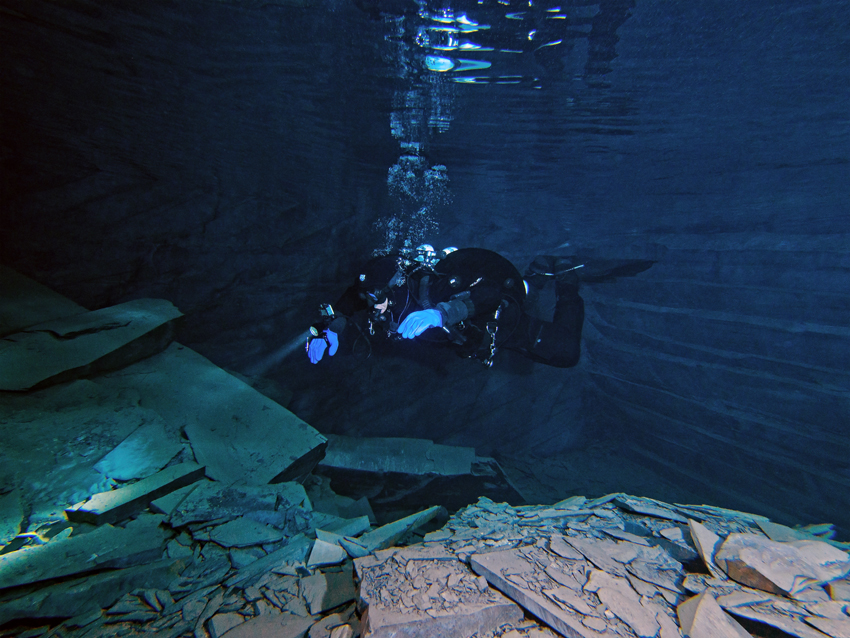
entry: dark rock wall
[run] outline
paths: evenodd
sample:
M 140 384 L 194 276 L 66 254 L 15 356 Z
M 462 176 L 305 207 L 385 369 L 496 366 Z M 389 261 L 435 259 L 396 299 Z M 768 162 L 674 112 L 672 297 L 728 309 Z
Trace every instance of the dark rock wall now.
M 181 340 L 226 367 L 270 378 L 294 392 L 290 408 L 324 432 L 416 436 L 477 447 L 480 453 L 555 453 L 602 441 L 712 503 L 762 512 L 781 520 L 850 523 L 849 372 L 850 220 L 850 10 L 844 2 L 566 3 L 589 16 L 553 55 L 527 57 L 523 71 L 541 79 L 541 86 L 443 85 L 451 101 L 451 127 L 428 138 L 428 158 L 448 168 L 453 202 L 437 208 L 433 244 L 476 245 L 501 251 L 522 269 L 539 252 L 651 258 L 659 262 L 637 278 L 584 287 L 587 312 L 583 361 L 575 370 L 550 370 L 506 353 L 491 371 L 416 342 L 397 349 L 374 343 L 372 357 L 345 355 L 312 367 L 303 358 L 301 340 L 318 302 L 336 298 L 361 259 L 382 240 L 374 225 L 394 212 L 385 177 L 400 152 L 388 125 L 402 81 L 395 72 L 386 23 L 347 3 L 159 1 L 127 2 L 0 0 L 0 131 L 1 261 L 93 308 L 141 296 L 165 296 L 188 315 Z

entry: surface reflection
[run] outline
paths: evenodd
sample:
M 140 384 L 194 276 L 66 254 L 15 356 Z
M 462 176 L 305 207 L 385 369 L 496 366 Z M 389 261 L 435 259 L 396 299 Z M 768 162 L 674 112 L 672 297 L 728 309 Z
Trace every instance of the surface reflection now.
M 397 81 L 390 118 L 390 130 L 399 143 L 399 159 L 388 171 L 387 185 L 398 212 L 376 223 L 387 239 L 378 252 L 418 245 L 438 231 L 436 207 L 451 201 L 447 168 L 428 159 L 428 149 L 435 136 L 449 130 L 455 118 L 458 90 L 471 85 L 510 85 L 526 93 L 550 89 L 548 100 L 557 95 L 564 113 L 563 121 L 581 119 L 584 133 L 630 134 L 630 130 L 610 118 L 628 113 L 610 93 L 610 86 L 605 77 L 612 71 L 612 61 L 617 57 L 618 29 L 629 19 L 636 0 L 575 1 L 558 3 L 553 0 L 455 0 L 449 3 L 426 0 L 374 4 L 361 0 L 357 5 L 385 23 L 388 67 Z M 503 95 L 508 105 L 518 95 Z

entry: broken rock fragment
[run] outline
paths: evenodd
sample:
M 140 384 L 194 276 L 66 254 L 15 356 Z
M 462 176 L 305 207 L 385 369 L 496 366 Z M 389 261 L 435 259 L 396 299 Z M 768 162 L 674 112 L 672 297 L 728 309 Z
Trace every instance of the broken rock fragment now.
M 408 532 L 429 522 L 443 510 L 442 506 L 436 506 L 388 524 L 362 535 L 357 541 L 370 552 L 390 547 Z
M 303 486 L 293 482 L 270 485 L 226 485 L 219 482 L 211 481 L 202 483 L 185 498 L 171 513 L 168 521 L 172 526 L 177 527 L 193 523 L 219 520 L 226 522 L 243 516 L 260 523 L 278 528 L 288 537 L 311 528 L 311 513 L 309 509 L 309 503 Z
M 666 507 L 658 502 L 651 499 L 642 498 L 625 495 L 619 495 L 612 500 L 620 508 L 628 512 L 669 520 L 682 523 L 687 523 L 687 519 L 677 513 L 671 508 Z
M 302 579 L 300 584 L 301 594 L 308 606 L 311 614 L 315 615 L 353 600 L 356 596 L 351 565 L 346 569 L 340 572 L 319 573 Z
M 655 612 L 642 606 L 640 597 L 632 588 L 627 579 L 619 578 L 598 570 L 593 570 L 590 574 L 589 580 L 584 589 L 596 593 L 601 601 L 606 605 L 611 612 L 632 628 L 636 635 L 642 638 L 654 638 L 659 630 L 659 625 L 655 618 Z
M 270 613 L 256 616 L 236 626 L 223 634 L 221 638 L 303 638 L 314 622 L 310 617 L 305 618 L 287 613 Z
M 331 435 L 329 439 L 327 454 L 319 463 L 316 471 L 330 479 L 334 490 L 342 495 L 356 497 L 367 494 L 379 515 L 390 510 L 412 510 L 424 502 L 440 504 L 451 509 L 456 509 L 475 501 L 480 496 L 485 495 L 500 501 L 522 502 L 522 497 L 510 484 L 498 463 L 493 458 L 477 457 L 474 448 L 441 445 L 425 439 L 399 438 L 368 438 Z
M 111 491 L 98 493 L 73 508 L 64 511 L 69 521 L 99 525 L 106 523 L 113 523 L 129 517 L 145 508 L 154 500 L 178 489 L 200 480 L 204 475 L 205 468 L 194 463 L 183 463 L 168 468 L 130 485 Z
M 308 474 L 322 456 L 327 443 L 326 439 L 313 428 L 281 406 L 196 353 L 178 344 L 172 344 L 160 354 L 138 362 L 127 368 L 98 378 L 98 383 L 121 389 L 132 388 L 140 394 L 142 404 L 160 414 L 165 421 L 182 427 L 190 441 L 196 460 L 207 467 L 207 476 L 224 484 L 247 483 L 260 485 L 295 480 Z
M 702 524 L 690 518 L 688 522 L 691 538 L 699 554 L 712 576 L 717 577 L 722 577 L 722 572 L 715 563 L 714 556 L 721 543 L 721 538 Z
M 843 577 L 850 571 L 850 555 L 822 541 L 800 541 L 778 542 L 753 534 L 731 533 L 716 553 L 715 560 L 733 580 L 752 587 L 773 593 L 796 597 L 808 588 L 818 586 Z
M 354 562 L 361 580 L 360 591 L 361 604 L 367 608 L 361 621 L 363 637 L 392 638 L 396 636 L 411 638 L 431 638 L 435 636 L 468 636 L 488 633 L 507 623 L 516 622 L 524 617 L 521 609 L 494 589 L 479 585 L 478 579 L 451 553 L 440 547 L 413 546 L 406 548 L 391 548 Z
M 813 627 L 819 630 L 833 638 L 850 638 L 850 616 L 845 615 L 843 618 L 826 618 L 818 616 L 808 616 L 804 620 Z
M 677 610 L 679 621 L 683 634 L 691 638 L 752 638 L 750 634 L 738 623 L 723 611 L 711 594 L 705 592 L 680 604 Z
M 42 587 L 23 596 L 12 598 L 4 597 L 0 603 L 0 626 L 17 619 L 52 618 L 70 617 L 95 612 L 99 618 L 101 608 L 110 607 L 122 594 L 141 588 L 152 588 L 165 587 L 185 566 L 185 562 L 177 560 L 162 560 L 127 568 L 105 571 L 93 575 L 76 577 Z
M 226 523 L 214 527 L 209 533 L 210 539 L 219 545 L 228 548 L 234 547 L 238 548 L 266 544 L 275 543 L 283 539 L 284 535 L 282 531 L 273 527 L 242 516 Z
M 614 633 L 606 633 L 608 624 L 600 612 L 594 612 L 593 616 L 580 613 L 576 608 L 576 603 L 558 596 L 544 593 L 558 588 L 557 583 L 541 572 L 536 561 L 528 556 L 520 548 L 502 551 L 473 555 L 470 559 L 470 565 L 475 572 L 485 577 L 490 585 L 497 589 L 551 627 L 562 635 L 571 638 L 596 638 L 601 630 L 604 635 L 614 636 Z M 583 598 L 582 602 L 589 606 L 590 601 Z
M 338 544 L 330 543 L 320 539 L 316 539 L 307 562 L 309 568 L 339 564 L 345 561 L 348 557 L 346 550 Z
M 829 582 L 827 589 L 832 600 L 841 601 L 850 601 L 850 579 L 845 578 Z
M 350 625 L 347 624 L 336 627 L 331 631 L 330 638 L 352 638 L 354 634 L 353 630 Z
M 0 555 L 0 589 L 107 568 L 124 567 L 153 561 L 160 558 L 166 535 L 165 531 L 160 528 L 161 517 L 148 515 L 131 522 L 124 528 L 104 526 L 88 533 L 53 541 L 43 545 Z

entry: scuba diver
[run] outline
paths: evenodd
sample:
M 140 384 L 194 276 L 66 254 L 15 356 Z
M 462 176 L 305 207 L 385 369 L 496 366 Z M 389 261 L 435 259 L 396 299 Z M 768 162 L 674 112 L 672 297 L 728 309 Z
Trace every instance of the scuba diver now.
M 495 252 L 480 248 L 446 248 L 438 254 L 431 245 L 423 244 L 415 250 L 375 257 L 364 265 L 356 282 L 348 288 L 334 305 L 320 304 L 322 321 L 311 327 L 306 347 L 310 361 L 316 365 L 326 353 L 333 357 L 343 342 L 361 338 L 420 339 L 452 345 L 461 356 L 478 360 L 490 367 L 498 350 L 505 349 L 515 351 L 534 361 L 559 368 L 573 367 L 579 362 L 581 334 L 584 317 L 584 303 L 578 292 L 580 282 L 609 281 L 619 276 L 633 275 L 649 268 L 655 262 L 643 261 L 590 262 L 573 257 L 537 256 L 523 277 L 511 262 Z

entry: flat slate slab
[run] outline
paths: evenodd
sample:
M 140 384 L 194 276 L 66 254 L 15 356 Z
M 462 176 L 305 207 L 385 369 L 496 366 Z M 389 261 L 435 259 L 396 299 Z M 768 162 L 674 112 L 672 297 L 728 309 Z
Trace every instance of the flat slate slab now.
M 93 469 L 117 481 L 126 481 L 145 478 L 160 470 L 184 448 L 177 435 L 171 435 L 162 420 L 141 426 L 98 462 Z
M 0 391 L 25 391 L 82 377 L 95 372 L 119 368 L 160 351 L 173 337 L 173 322 L 182 315 L 169 301 L 155 299 L 141 299 L 103 309 L 35 325 L 0 340 Z
M 435 506 L 417 513 L 387 524 L 360 536 L 358 542 L 369 551 L 375 551 L 389 547 L 393 545 L 408 532 L 421 526 L 430 521 L 439 514 L 442 508 L 441 506 Z
M 104 387 L 92 380 L 78 380 L 30 393 L 0 393 L 0 438 L 3 456 L 0 466 L 0 480 L 8 487 L 18 486 L 24 511 L 28 513 L 27 527 L 31 530 L 52 521 L 65 520 L 63 509 L 85 500 L 94 493 L 113 489 L 113 482 L 91 466 L 106 455 L 135 430 L 153 423 L 166 424 L 156 412 L 138 406 L 138 396 L 133 392 Z M 171 437 L 180 437 L 175 428 L 171 429 Z
M 185 568 L 187 560 L 165 559 L 122 569 L 106 570 L 98 573 L 74 577 L 41 587 L 23 596 L 0 601 L 0 626 L 17 619 L 43 619 L 68 618 L 84 613 L 95 613 L 99 616 L 102 608 L 109 607 L 125 593 L 142 588 L 164 588 Z
M 64 510 L 67 518 L 70 522 L 87 523 L 98 525 L 120 521 L 146 508 L 153 500 L 200 480 L 204 475 L 204 468 L 194 463 L 182 463 L 168 468 L 128 486 L 106 492 L 97 493 L 76 507 Z
M 498 463 L 493 458 L 476 456 L 475 448 L 435 444 L 432 440 L 394 437 L 380 437 L 370 438 L 329 435 L 327 452 L 315 471 L 330 479 L 332 489 L 338 494 L 355 498 L 369 493 L 372 508 L 382 512 L 416 509 L 424 502 L 443 505 L 452 511 L 473 502 L 482 495 L 498 501 L 505 501 L 517 504 L 525 501 L 511 485 Z
M 52 541 L 40 546 L 22 549 L 0 556 L 0 589 L 108 568 L 123 567 L 150 562 L 160 557 L 167 533 L 159 527 L 162 517 L 150 515 L 140 517 L 123 528 L 104 526 L 88 533 Z
M 751 638 L 750 634 L 733 619 L 725 613 L 709 593 L 705 592 L 679 605 L 677 611 L 680 624 L 684 634 L 692 638 Z
M 174 343 L 163 352 L 124 369 L 98 378 L 99 383 L 122 389 L 133 388 L 141 395 L 141 406 L 157 411 L 170 425 L 181 427 L 189 438 L 196 460 L 207 468 L 207 477 L 227 484 L 244 483 L 256 485 L 294 480 L 308 474 L 324 454 L 327 441 L 320 433 L 290 412 L 190 349 Z
M 228 486 L 217 481 L 202 482 L 193 490 L 171 511 L 168 521 L 175 528 L 193 523 L 213 521 L 224 523 L 244 516 L 262 524 L 271 525 L 284 531 L 285 535 L 291 536 L 311 528 L 311 515 L 305 490 L 302 485 L 292 482 L 270 485 L 258 485 Z
M 350 567 L 340 572 L 319 573 L 303 578 L 300 584 L 300 592 L 308 606 L 311 615 L 316 615 L 339 606 L 356 598 L 357 594 L 354 584 L 352 571 Z
M 224 547 L 246 547 L 256 545 L 268 544 L 278 542 L 284 538 L 283 532 L 271 526 L 263 524 L 246 517 L 240 517 L 224 524 L 213 527 L 209 534 L 211 540 Z
M 470 558 L 470 565 L 475 572 L 485 578 L 489 584 L 523 607 L 562 635 L 571 638 L 593 638 L 599 636 L 617 637 L 618 632 L 608 628 L 608 622 L 603 613 L 595 609 L 596 605 L 581 591 L 581 585 L 577 579 L 573 585 L 569 568 L 564 568 L 558 576 L 554 576 L 552 571 L 540 569 L 533 553 L 535 549 L 524 550 L 515 549 L 474 555 Z M 563 586 L 558 580 L 567 582 Z
M 62 318 L 87 313 L 87 309 L 27 277 L 5 266 L 0 265 L 0 338 L 18 332 L 25 328 Z

